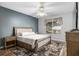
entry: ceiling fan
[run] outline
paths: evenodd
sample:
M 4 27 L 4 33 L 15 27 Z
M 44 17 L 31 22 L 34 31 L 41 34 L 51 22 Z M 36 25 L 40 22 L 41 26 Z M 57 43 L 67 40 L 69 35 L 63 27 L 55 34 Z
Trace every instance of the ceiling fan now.
M 45 3 L 46 2 L 40 2 L 40 5 L 37 12 L 37 16 L 39 17 L 43 17 L 47 16 L 47 13 L 45 11 L 45 5 L 44 7 Z

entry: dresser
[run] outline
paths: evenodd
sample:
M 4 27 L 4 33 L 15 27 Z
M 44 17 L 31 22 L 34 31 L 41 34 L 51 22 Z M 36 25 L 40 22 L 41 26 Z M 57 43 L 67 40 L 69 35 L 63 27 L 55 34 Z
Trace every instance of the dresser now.
M 66 37 L 67 49 L 67 55 L 70 56 L 79 56 L 79 32 L 66 32 Z
M 14 36 L 8 36 L 6 37 L 5 38 L 5 48 L 8 48 L 16 45 L 16 37 Z

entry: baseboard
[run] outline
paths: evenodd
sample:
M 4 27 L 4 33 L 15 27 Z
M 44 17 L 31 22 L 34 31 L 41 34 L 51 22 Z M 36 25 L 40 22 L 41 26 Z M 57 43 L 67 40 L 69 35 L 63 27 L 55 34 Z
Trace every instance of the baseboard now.
M 3 49 L 5 47 L 1 46 L 0 49 Z

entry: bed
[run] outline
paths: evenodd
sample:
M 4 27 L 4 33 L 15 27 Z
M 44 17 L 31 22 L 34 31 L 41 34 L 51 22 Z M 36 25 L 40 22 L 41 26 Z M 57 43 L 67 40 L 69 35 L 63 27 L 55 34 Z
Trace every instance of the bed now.
M 15 27 L 15 34 L 17 38 L 17 45 L 24 48 L 28 49 L 32 51 L 36 51 L 40 49 L 45 45 L 51 42 L 51 38 L 50 35 L 46 34 L 37 34 L 33 32 L 32 27 Z

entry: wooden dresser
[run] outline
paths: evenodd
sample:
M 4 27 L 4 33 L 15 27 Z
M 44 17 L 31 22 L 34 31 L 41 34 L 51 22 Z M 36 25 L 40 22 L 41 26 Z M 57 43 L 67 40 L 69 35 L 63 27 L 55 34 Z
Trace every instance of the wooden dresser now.
M 66 37 L 67 49 L 67 55 L 70 56 L 79 56 L 79 32 L 66 32 Z

